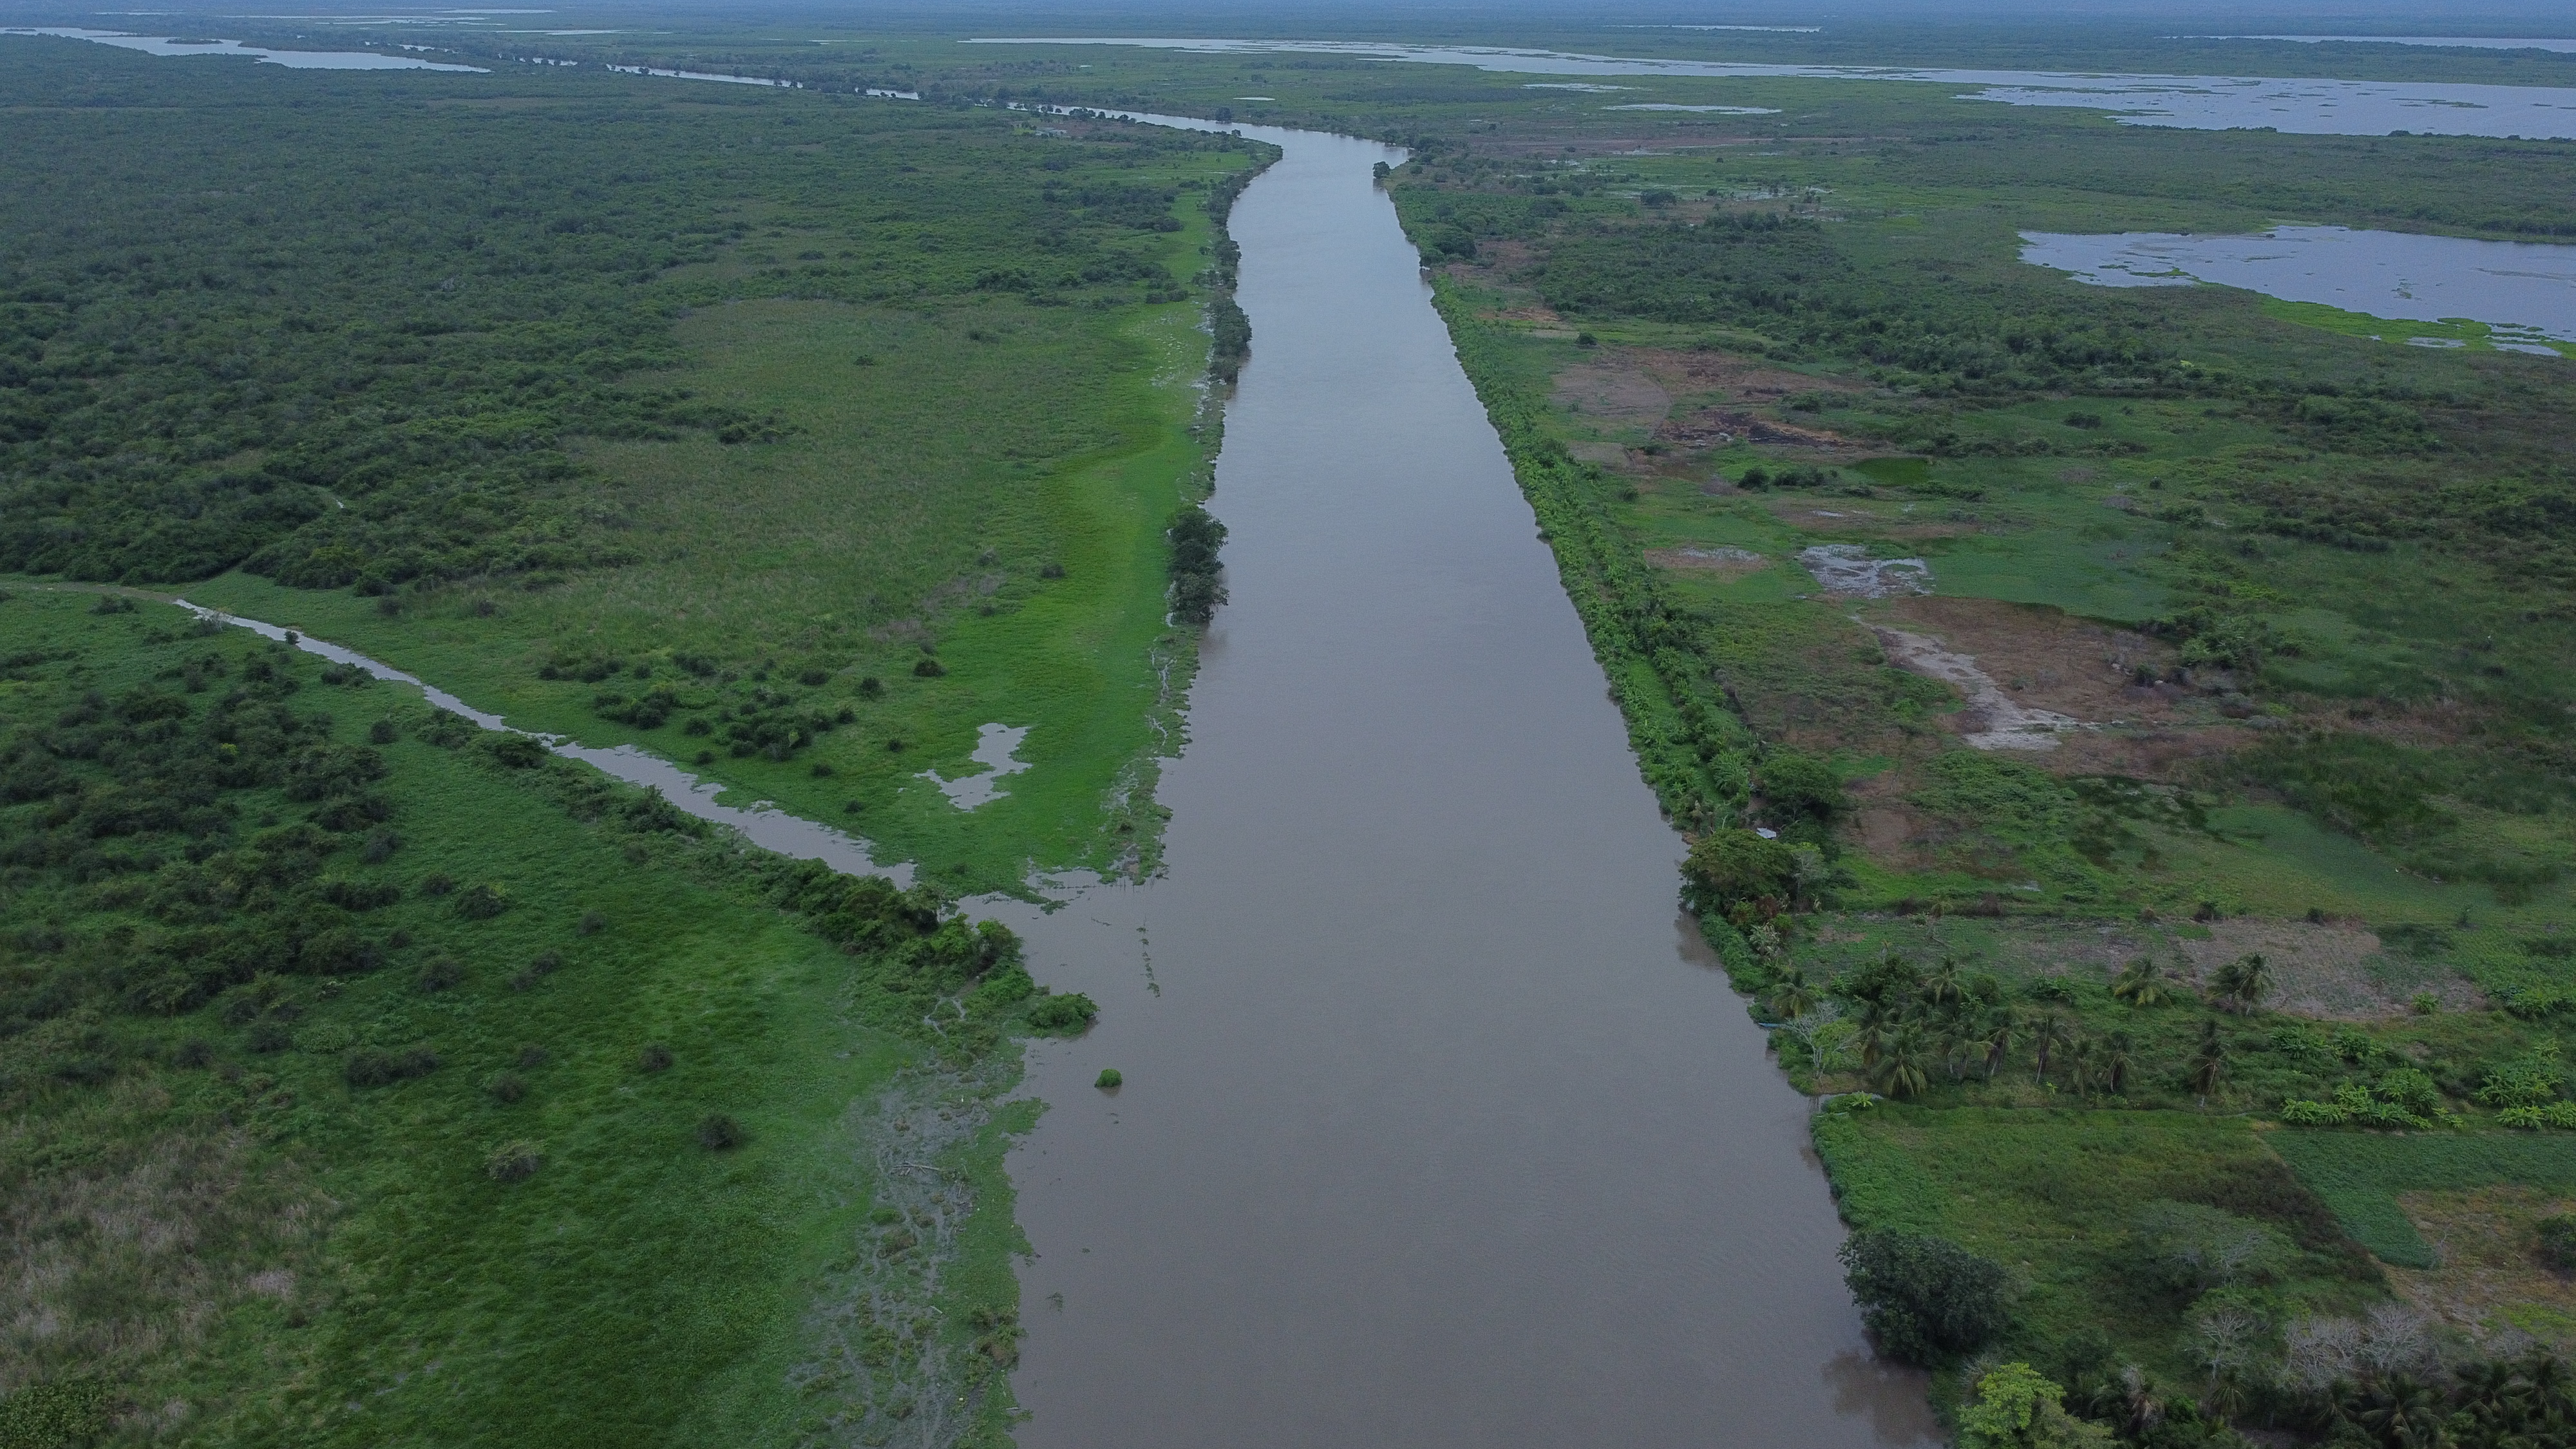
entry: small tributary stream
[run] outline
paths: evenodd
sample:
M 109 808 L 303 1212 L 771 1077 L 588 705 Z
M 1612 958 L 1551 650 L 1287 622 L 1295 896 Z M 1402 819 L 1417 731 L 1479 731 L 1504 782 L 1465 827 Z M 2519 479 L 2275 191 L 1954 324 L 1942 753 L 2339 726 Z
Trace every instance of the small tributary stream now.
M 1229 603 L 1206 639 L 1184 753 L 1162 772 L 1168 872 L 1151 882 L 1061 888 L 1051 910 L 1009 900 L 975 903 L 1023 934 L 1038 979 L 1102 1004 L 1088 1036 L 1031 1045 L 1026 1089 L 1050 1107 L 1010 1160 L 1033 1257 L 1022 1270 L 1026 1344 L 1016 1379 L 1027 1449 L 1246 1449 L 1250 1446 L 1901 1445 L 1931 1441 L 1920 1378 L 1872 1360 L 1833 1258 L 1841 1234 L 1796 1095 L 1674 899 L 1681 843 L 1640 778 L 1598 666 L 1371 167 L 1397 153 L 1350 137 L 1244 128 L 1285 150 L 1232 213 L 1256 351 L 1230 404 L 1213 508 L 1229 526 Z M 874 871 L 861 841 L 772 810 L 734 811 L 676 767 L 638 751 L 558 747 L 780 851 Z M 1125 1075 L 1114 1095 L 1091 1085 L 1104 1066 Z M 309 639 L 304 647 L 406 677 Z M 432 702 L 500 726 L 433 689 Z

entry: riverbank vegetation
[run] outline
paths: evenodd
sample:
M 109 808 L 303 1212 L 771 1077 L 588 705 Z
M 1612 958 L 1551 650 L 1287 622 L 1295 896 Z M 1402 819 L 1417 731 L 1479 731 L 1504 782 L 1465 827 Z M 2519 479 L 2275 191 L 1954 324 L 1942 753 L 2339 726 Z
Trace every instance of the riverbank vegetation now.
M 585 768 L 428 710 L 412 693 L 173 608 L 85 592 L 17 589 L 0 607 L 11 649 L 0 707 L 0 1082 L 9 1122 L 0 1211 L 12 1244 L 0 1418 L 17 1444 L 178 1435 L 197 1443 L 370 1443 L 476 1425 L 475 1436 L 522 1442 L 840 1442 L 962 1393 L 986 1430 L 1008 1417 L 986 1326 L 1013 1315 L 1007 1189 L 978 1139 L 1011 1034 L 1081 1022 L 1089 1004 L 1039 993 L 1001 927 L 966 925 L 931 884 L 906 891 L 776 861 Z M 929 1163 L 930 1182 L 899 1180 L 895 1162 Z
M 2432 1237 L 2480 1232 L 2536 1284 L 2537 1221 L 2568 1182 L 2560 1047 L 2576 781 L 2562 743 L 2571 694 L 2565 472 L 2549 447 L 2576 401 L 2562 360 L 2397 347 L 2217 289 L 2092 289 L 2017 261 L 2017 230 L 2215 229 L 2325 210 L 2268 189 L 2374 163 L 2387 202 L 2432 191 L 2425 168 L 2484 142 L 2395 143 L 1985 125 L 1976 136 L 1845 142 L 1861 129 L 1809 114 L 1782 156 L 1740 157 L 1704 127 L 1659 126 L 1665 156 L 1566 160 L 1493 138 L 1429 149 L 1390 181 L 1440 277 L 1443 306 L 1621 693 L 1648 777 L 1695 835 L 1688 891 L 1797 1080 L 1835 1096 L 1816 1133 L 1858 1244 L 1910 1233 L 1992 1263 L 2015 1280 L 2011 1326 L 1973 1344 L 1899 1333 L 1970 1407 L 1998 1358 L 2030 1363 L 2082 1423 L 2150 1444 L 2231 1440 L 2230 1424 L 2400 1443 L 2394 1424 L 2476 1420 L 2469 1383 L 2559 1375 L 2555 1291 L 2497 1290 Z M 2227 207 L 2164 199 L 2188 160 Z M 2520 148 L 2545 173 L 2576 151 Z
M 1090 78 L 1053 53 L 977 57 L 985 87 L 1267 94 L 1257 119 L 1339 124 L 1413 147 L 1385 179 L 1626 714 L 1643 773 L 1693 841 L 1684 891 L 1801 1086 L 1832 1095 L 1816 1136 L 1855 1236 L 1854 1278 L 1889 1350 L 1916 1350 L 1971 1441 L 2045 1399 L 2066 1442 L 2231 1443 L 2239 1428 L 2358 1444 L 2547 1433 L 2572 1322 L 2540 1227 L 2568 1207 L 2565 932 L 2576 831 L 2564 719 L 2576 697 L 2562 435 L 2576 402 L 2565 360 L 2480 349 L 2486 334 L 2408 328 L 2215 288 L 2097 289 L 2019 261 L 2020 231 L 2254 231 L 2282 220 L 2491 236 L 2559 233 L 2565 143 L 2186 132 L 1964 101 L 1901 85 L 1615 76 L 1616 96 L 1504 74 L 1279 55 L 1154 58 L 1086 50 Z M 2001 1318 L 1943 1295 L 2001 1279 Z M 1609 111 L 1611 105 L 1749 107 L 1747 113 Z

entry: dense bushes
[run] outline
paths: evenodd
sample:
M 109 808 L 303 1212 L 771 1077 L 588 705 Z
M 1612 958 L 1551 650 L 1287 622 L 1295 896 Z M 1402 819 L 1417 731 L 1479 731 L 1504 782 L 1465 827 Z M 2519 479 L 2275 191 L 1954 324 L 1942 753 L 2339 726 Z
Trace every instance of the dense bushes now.
M 2024 392 L 2072 385 L 2091 374 L 2187 382 L 2192 374 L 2176 367 L 2169 345 L 2142 319 L 2121 315 L 2125 300 L 2100 301 L 2082 312 L 2051 295 L 2054 279 L 2014 277 L 2010 284 L 1967 287 L 1854 263 L 1817 221 L 1762 211 L 1720 213 L 1702 222 L 1595 228 L 1551 238 L 1534 280 L 1549 305 L 1570 314 L 1617 314 L 1681 323 L 1726 323 L 1852 356 L 1946 390 L 1987 394 Z
M 1173 618 L 1185 623 L 1204 626 L 1227 597 L 1221 580 L 1219 552 L 1227 534 L 1225 526 L 1200 506 L 1193 504 L 1176 513 L 1167 533 L 1173 551 L 1168 565 Z
M 2000 1335 L 2009 1324 L 2008 1281 L 2003 1267 L 1941 1238 L 1886 1231 L 1863 1231 L 1851 1236 L 1839 1251 L 1849 1287 L 1883 1353 L 1908 1362 L 1929 1366 L 1949 1357 L 1974 1353 Z
M 1019 289 L 1044 302 L 1162 280 L 1174 192 L 1119 174 L 1141 152 L 1248 148 L 1253 142 L 1142 129 L 1069 148 L 1014 134 L 1008 116 L 783 92 L 636 103 L 638 84 L 592 70 L 370 77 L 361 85 L 237 66 L 175 66 L 94 46 L 17 40 L 0 61 L 0 103 L 28 121 L 0 161 L 0 230 L 18 242 L 0 262 L 0 568 L 125 581 L 189 581 L 241 566 L 292 585 L 380 594 L 418 579 L 551 574 L 630 561 L 629 520 L 596 493 L 568 441 L 577 437 L 773 439 L 776 421 L 626 377 L 679 363 L 671 323 L 684 307 L 747 295 L 888 300 Z M 756 208 L 762 224 L 832 234 L 836 250 L 766 267 L 744 196 L 788 199 Z M 1240 363 L 1242 339 L 1220 316 L 1219 353 Z M 742 264 L 729 278 L 679 272 L 726 257 Z

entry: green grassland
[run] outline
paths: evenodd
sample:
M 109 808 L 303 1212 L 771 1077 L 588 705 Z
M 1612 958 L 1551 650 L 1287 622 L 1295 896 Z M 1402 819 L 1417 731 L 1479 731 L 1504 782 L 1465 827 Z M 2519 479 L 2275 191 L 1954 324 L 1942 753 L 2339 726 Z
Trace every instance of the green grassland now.
M 7 72 L 46 143 L 15 151 L 10 468 L 0 565 L 160 588 L 356 646 L 528 726 L 600 743 L 641 741 L 757 798 L 860 825 L 886 854 L 928 862 L 960 884 L 1012 889 L 1031 868 L 1140 866 L 1153 853 L 1152 762 L 1191 669 L 1191 637 L 1164 624 L 1165 523 L 1203 490 L 1218 430 L 1202 389 L 1216 198 L 1257 161 L 1241 142 L 1101 123 L 1052 137 L 998 113 L 555 71 L 322 79 L 158 62 L 66 42 L 12 42 Z M 919 777 L 962 772 L 983 723 L 1030 727 L 1023 773 L 996 803 L 970 816 Z M 151 200 L 182 186 L 192 198 L 175 228 Z
M 2169 1112 L 1925 1110 L 1895 1107 L 1821 1117 L 1815 1134 L 1845 1217 L 1856 1227 L 1942 1235 L 2017 1269 L 2022 1276 L 2023 1351 L 2054 1369 L 2100 1342 L 2170 1381 L 2189 1382 L 2194 1367 L 2183 1318 L 2200 1289 L 2166 1276 L 2136 1239 L 2141 1211 L 2159 1203 L 2183 1203 L 2217 1209 L 2276 1233 L 2290 1244 L 2262 1289 L 2271 1312 L 2283 1316 L 2351 1311 L 2380 1297 L 2379 1274 L 2245 1122 Z
M 68 1394 L 131 1431 L 183 1428 L 192 1442 L 778 1443 L 810 1436 L 847 1391 L 790 1392 L 828 1353 L 812 1322 L 851 1255 L 893 1252 L 867 1138 L 871 1103 L 900 1081 L 984 1080 L 1011 1063 L 1002 1037 L 1036 997 L 1015 963 L 985 978 L 970 1032 L 941 1041 L 919 1027 L 921 990 L 967 991 L 942 975 L 935 893 L 888 933 L 809 879 L 577 766 L 504 750 L 397 689 L 157 605 L 100 614 L 90 592 L 22 591 L 0 605 L 13 651 L 0 699 L 7 754 L 0 1075 L 10 1120 L 1 1207 L 13 1242 L 8 1388 Z M 982 1190 L 942 1292 L 900 1306 L 959 1363 L 988 1430 L 1009 1412 L 974 1323 L 1016 1311 L 1007 1189 L 991 1136 L 947 1164 Z M 535 1160 L 523 1181 L 492 1165 L 505 1147 Z
M 1039 1109 L 996 1105 L 1016 1079 L 1015 1034 L 1081 1028 L 1090 1004 L 1035 988 L 1007 931 L 971 929 L 944 905 L 963 888 L 1018 888 L 1031 868 L 1151 869 L 1153 762 L 1174 737 L 1195 639 L 1166 618 L 1170 519 L 1202 494 L 1218 437 L 1205 317 L 1232 277 L 1218 222 L 1258 148 L 1096 121 L 1049 129 L 1001 113 L 521 67 L 475 77 L 280 71 L 16 37 L 0 42 L 0 97 L 16 127 L 0 214 L 0 951 L 0 1209 L 17 1263 L 0 1370 L 0 1440 L 41 1445 L 173 1435 L 204 1443 L 869 1443 L 932 1415 L 954 1443 L 1007 1438 L 1018 1309 L 1005 1144 Z M 746 794 L 852 827 L 924 871 L 912 892 L 781 863 L 530 747 L 433 715 L 411 695 L 159 603 L 177 595 L 357 646 L 532 729 L 657 749 Z M 968 815 L 918 776 L 957 773 L 985 722 L 1031 728 L 1010 788 Z
M 1779 833 L 1767 905 L 1694 856 L 1704 923 L 1764 1021 L 1794 1081 L 1907 1102 L 1822 1115 L 1817 1140 L 1852 1224 L 1946 1235 L 2012 1270 L 2021 1298 L 2004 1352 L 2033 1359 L 2106 1417 L 2121 1364 L 2138 1364 L 2174 1403 L 2216 1391 L 2197 1335 L 2216 1292 L 2262 1324 L 2250 1363 L 2276 1362 L 2288 1327 L 2387 1301 L 2372 1254 L 2414 1266 L 2424 1249 L 2390 1194 L 2428 1185 L 2556 1184 L 2557 1134 L 2510 1131 L 2504 1087 L 2561 1048 L 2576 817 L 2564 721 L 2576 698 L 2568 476 L 2554 446 L 2576 404 L 2565 362 L 2492 351 L 2486 327 L 2386 323 L 2219 288 L 2095 290 L 2017 260 L 2021 230 L 2253 230 L 2285 220 L 2490 235 L 2557 234 L 2576 220 L 2548 197 L 2576 146 L 2151 131 L 2070 112 L 2011 112 L 1900 85 L 1619 78 L 1616 98 L 1529 89 L 1523 78 L 1312 57 L 1139 57 L 1106 49 L 987 53 L 912 73 L 967 94 L 1106 100 L 1356 130 L 1413 145 L 1388 184 L 1626 714 L 1642 770 L 1675 819 L 1712 841 L 1756 823 Z M 1896 629 L 1987 652 L 1996 688 L 2041 707 L 2084 698 L 2107 726 L 2047 753 L 1966 748 L 1963 694 L 1896 656 Z M 2144 1210 L 2173 1206 L 2279 1248 L 2257 1275 L 2223 1284 L 2179 1274 Z M 1798 555 L 1830 544 L 1929 567 L 1927 598 L 1826 598 Z M 1776 118 L 1611 114 L 1611 101 L 1776 106 Z M 2244 954 L 2269 960 L 2249 999 L 2226 994 Z M 2254 1130 L 2303 1111 L 2343 1119 L 2336 1130 Z M 2146 1000 L 2121 983 L 2150 961 Z M 2046 691 L 2089 672 L 2094 694 Z

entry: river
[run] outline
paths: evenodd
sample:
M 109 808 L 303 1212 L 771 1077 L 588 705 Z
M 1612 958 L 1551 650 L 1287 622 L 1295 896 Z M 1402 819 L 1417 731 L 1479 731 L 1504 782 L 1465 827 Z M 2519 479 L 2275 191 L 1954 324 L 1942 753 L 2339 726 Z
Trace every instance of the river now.
M 1100 1001 L 1101 1023 L 1079 1042 L 1032 1045 L 1027 1089 L 1052 1106 L 1010 1161 L 1035 1258 L 1024 1270 L 1023 1446 L 1560 1445 L 1575 1443 L 1903 1444 L 1930 1438 L 1920 1379 L 1872 1363 L 1832 1255 L 1842 1234 L 1807 1139 L 1807 1106 L 1766 1059 L 1763 1038 L 1674 904 L 1681 844 L 1640 779 L 1598 666 L 1371 166 L 1397 154 L 1352 138 L 1244 127 L 1286 152 L 1232 212 L 1255 351 L 1229 407 L 1212 508 L 1229 526 L 1228 587 L 1192 692 L 1188 750 L 1163 770 L 1168 874 L 1139 886 L 1093 886 L 1054 911 L 992 903 L 1025 938 L 1039 979 Z M 1105 1066 L 1125 1076 L 1114 1096 L 1091 1086 Z
M 1009 1159 L 1034 1256 L 1022 1269 L 1026 1448 L 1718 1443 L 1832 1449 L 1935 1443 L 1921 1376 L 1873 1360 L 1833 1256 L 1842 1234 L 1806 1132 L 1808 1113 L 1675 900 L 1681 843 L 1642 782 L 1582 630 L 1371 167 L 1398 154 L 1352 138 L 1244 127 L 1285 150 L 1232 213 L 1255 352 L 1229 405 L 1213 507 L 1233 532 L 1226 554 L 1232 599 L 1205 640 L 1185 752 L 1162 772 L 1168 873 L 1146 883 L 1059 886 L 1047 908 L 1007 899 L 973 903 L 1023 933 L 1037 978 L 1101 1003 L 1100 1023 L 1080 1040 L 1032 1042 L 1025 1089 L 1050 1107 Z M 785 853 L 875 871 L 862 841 L 770 809 L 736 810 L 666 760 L 557 743 L 558 748 Z M 419 684 L 336 646 L 301 638 L 302 647 Z M 497 729 L 503 722 L 431 689 L 431 701 Z M 1125 1075 L 1114 1094 L 1091 1085 L 1105 1066 Z

